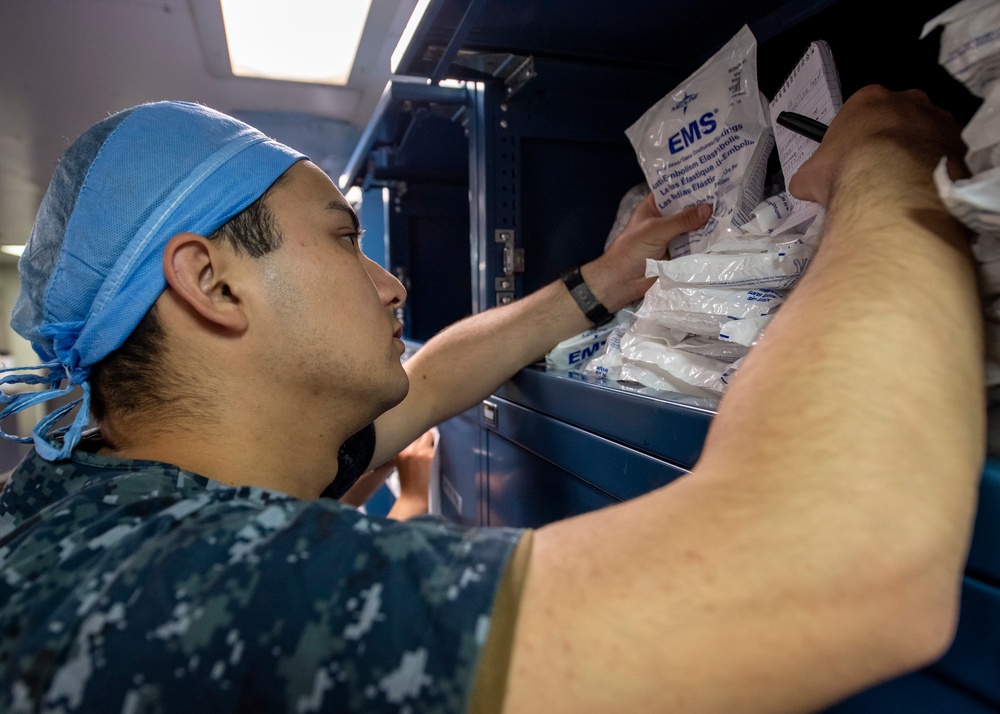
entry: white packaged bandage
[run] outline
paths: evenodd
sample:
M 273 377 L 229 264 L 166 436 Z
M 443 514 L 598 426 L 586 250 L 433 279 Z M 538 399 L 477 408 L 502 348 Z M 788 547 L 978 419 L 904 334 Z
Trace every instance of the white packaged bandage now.
M 744 232 L 757 235 L 775 236 L 793 231 L 800 232 L 816 220 L 817 215 L 810 215 L 804 220 L 797 218 L 800 214 L 793 211 L 796 202 L 786 190 L 772 196 L 764 198 L 756 208 L 752 211 L 750 220 L 740 227 Z M 820 207 L 816 207 L 817 214 L 825 211 Z
M 657 339 L 629 332 L 622 339 L 621 345 L 623 361 L 619 379 L 639 382 L 645 386 L 668 391 L 676 391 L 703 396 L 706 392 L 717 395 L 721 394 L 725 387 L 722 376 L 731 363 L 670 346 Z
M 746 223 L 762 197 L 767 160 L 774 144 L 765 98 L 758 90 L 757 79 L 756 39 L 745 25 L 733 38 L 698 70 L 650 109 L 626 131 L 662 216 L 674 215 L 693 205 L 707 203 L 713 206 L 713 215 L 703 227 L 675 239 L 669 246 L 670 257 L 705 251 L 706 239 L 721 230 Z
M 1000 82 L 995 82 L 991 86 L 982 104 L 962 131 L 962 138 L 967 147 L 965 158 L 968 168 L 974 173 L 984 171 L 1000 164 L 1000 123 L 997 119 L 1000 114 Z
M 621 352 L 621 339 L 635 321 L 635 313 L 622 311 L 618 314 L 623 316 L 621 320 L 610 333 L 602 350 L 586 363 L 583 370 L 584 374 L 600 380 L 618 380 L 623 362 Z
M 946 160 L 942 159 L 933 173 L 939 195 L 951 214 L 974 232 L 985 236 L 1000 237 L 1000 168 L 993 168 L 975 175 L 971 178 L 952 181 L 947 173 Z
M 583 332 L 557 344 L 545 357 L 546 371 L 581 371 L 587 362 L 602 351 L 605 346 L 608 337 L 620 322 L 617 315 L 615 319 L 605 325 Z
M 939 26 L 944 26 L 941 38 L 939 62 L 952 76 L 963 84 L 976 96 L 985 97 L 991 84 L 1000 78 L 1000 4 L 993 0 L 963 0 L 926 23 L 921 34 L 921 39 Z
M 751 288 L 779 290 L 791 289 L 806 269 L 815 252 L 812 247 L 795 240 L 789 243 L 773 244 L 767 252 L 737 254 L 729 253 L 715 253 L 693 254 L 670 260 L 661 261 L 647 260 L 645 276 L 658 278 L 661 287 L 680 286 L 724 286 L 734 289 L 747 289 Z
M 685 394 L 711 400 L 705 404 L 716 404 L 720 396 L 719 392 L 712 390 L 698 388 L 679 379 L 653 365 L 647 365 L 639 363 L 630 363 L 623 366 L 619 381 L 635 383 L 647 388 L 666 393 L 676 393 Z
M 724 342 L 715 338 L 690 334 L 679 330 L 668 328 L 652 320 L 645 318 L 637 318 L 630 329 L 625 333 L 629 338 L 636 336 L 655 340 L 663 345 L 683 350 L 726 362 L 733 362 L 743 357 L 749 348 L 733 342 Z
M 723 325 L 732 320 L 767 315 L 776 309 L 784 299 L 782 295 L 772 290 L 738 290 L 719 288 L 660 287 L 658 282 L 648 291 L 637 313 L 638 318 L 648 318 L 666 327 L 704 336 L 717 337 Z
M 764 328 L 773 317 L 773 313 L 765 315 L 729 321 L 721 327 L 718 336 L 720 340 L 734 343 L 748 347 L 754 346 L 761 338 Z

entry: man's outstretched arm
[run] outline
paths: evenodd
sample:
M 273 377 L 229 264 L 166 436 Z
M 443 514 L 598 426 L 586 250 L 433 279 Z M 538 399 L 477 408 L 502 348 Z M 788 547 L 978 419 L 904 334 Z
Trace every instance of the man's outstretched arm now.
M 828 205 L 825 235 L 816 260 L 769 327 L 722 401 L 694 473 L 639 499 L 544 527 L 536 532 L 516 632 L 505 709 L 514 712 L 811 712 L 867 686 L 937 659 L 952 639 L 984 451 L 983 355 L 976 281 L 964 231 L 942 206 L 931 181 L 932 172 L 940 156 L 961 157 L 957 125 L 920 95 L 865 88 L 846 103 L 811 162 L 805 164 L 790 186 L 795 195 Z
M 457 322 L 431 339 L 405 364 L 411 385 L 405 401 L 376 420 L 377 444 L 372 464 L 379 464 L 429 428 L 479 403 L 520 369 L 540 359 L 559 342 L 592 327 L 561 281 L 556 281 L 509 305 L 491 309 Z M 667 218 L 660 216 L 651 197 L 639 205 L 625 229 L 605 254 L 583 266 L 581 271 L 593 293 L 611 313 L 642 297 L 654 280 L 645 277 L 646 258 L 662 259 L 670 239 L 704 225 L 711 213 L 708 205 Z

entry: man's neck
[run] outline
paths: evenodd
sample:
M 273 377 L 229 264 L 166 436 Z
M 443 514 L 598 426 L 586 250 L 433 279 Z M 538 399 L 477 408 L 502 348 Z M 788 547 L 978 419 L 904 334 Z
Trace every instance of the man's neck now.
M 158 461 L 175 465 L 183 469 L 231 486 L 253 486 L 281 492 L 298 498 L 315 499 L 333 481 L 338 469 L 337 452 L 345 439 L 331 434 L 325 436 L 305 433 L 301 429 L 293 436 L 283 435 L 281 429 L 258 428 L 194 429 L 159 427 L 152 433 L 145 433 L 136 438 L 106 440 L 99 453 L 115 457 Z

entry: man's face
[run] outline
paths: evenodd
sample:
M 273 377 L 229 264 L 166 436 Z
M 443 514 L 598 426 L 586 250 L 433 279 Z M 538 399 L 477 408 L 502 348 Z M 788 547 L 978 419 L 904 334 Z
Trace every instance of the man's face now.
M 401 306 L 407 294 L 399 281 L 361 253 L 356 214 L 327 175 L 309 161 L 300 161 L 287 171 L 286 180 L 272 191 L 267 200 L 283 239 L 280 248 L 259 259 L 265 299 L 271 310 L 258 325 L 273 332 L 276 354 L 275 387 L 286 387 L 303 405 L 318 404 L 340 412 L 334 419 L 355 418 L 363 425 L 398 403 L 407 393 L 408 381 L 399 361 L 404 347 L 394 309 Z

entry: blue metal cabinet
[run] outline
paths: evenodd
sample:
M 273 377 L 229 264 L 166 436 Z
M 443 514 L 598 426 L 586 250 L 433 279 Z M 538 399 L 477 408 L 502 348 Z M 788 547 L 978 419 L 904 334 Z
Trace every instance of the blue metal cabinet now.
M 485 451 L 486 434 L 480 423 L 480 409 L 476 407 L 440 425 L 439 457 L 440 473 L 440 495 L 442 515 L 452 521 L 466 525 L 478 526 L 485 523 L 485 472 L 482 456 Z
M 538 527 L 550 522 L 600 508 L 615 502 L 613 497 L 581 479 L 571 472 L 561 469 L 543 456 L 524 449 L 521 445 L 506 439 L 499 434 L 491 432 L 487 438 L 488 460 L 486 504 L 486 525 L 514 527 Z
M 532 527 L 631 498 L 666 484 L 688 472 L 682 468 L 575 426 L 499 398 L 490 399 L 493 417 L 487 444 L 488 466 L 487 524 Z

